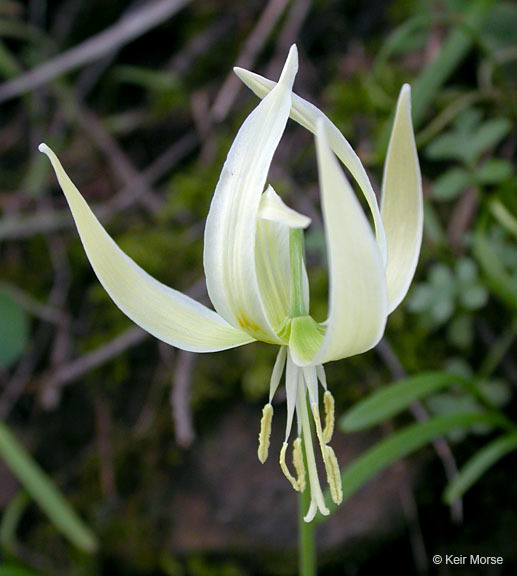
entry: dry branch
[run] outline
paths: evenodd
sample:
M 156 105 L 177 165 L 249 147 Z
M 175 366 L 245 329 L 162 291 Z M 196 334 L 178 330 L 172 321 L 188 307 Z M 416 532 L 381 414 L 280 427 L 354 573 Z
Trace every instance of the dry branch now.
M 190 0 L 159 0 L 151 4 L 145 3 L 142 8 L 133 12 L 102 32 L 90 38 L 81 44 L 61 54 L 30 71 L 0 86 L 0 102 L 2 102 L 29 92 L 47 83 L 53 79 L 63 74 L 95 61 L 127 44 L 153 28 L 163 23 L 190 2 Z

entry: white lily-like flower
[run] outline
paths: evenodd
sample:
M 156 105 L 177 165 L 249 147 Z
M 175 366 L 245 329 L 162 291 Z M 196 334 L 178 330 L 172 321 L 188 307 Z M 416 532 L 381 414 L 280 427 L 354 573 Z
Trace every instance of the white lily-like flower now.
M 388 314 L 397 307 L 406 294 L 416 266 L 421 243 L 423 210 L 420 174 L 411 120 L 409 85 L 401 88 L 385 169 L 381 210 L 362 164 L 342 134 L 321 111 L 291 92 L 298 65 L 296 46 L 292 46 L 278 84 L 241 69 L 235 69 L 240 78 L 263 99 L 244 122 L 231 146 L 213 197 L 205 228 L 204 263 L 208 292 L 216 312 L 154 279 L 123 253 L 100 224 L 48 146 L 41 144 L 39 149 L 49 157 L 72 212 L 87 255 L 98 278 L 117 306 L 138 325 L 166 343 L 191 352 L 210 352 L 227 349 L 259 340 L 280 346 L 271 377 L 269 401 L 263 409 L 258 452 L 261 463 L 267 459 L 274 397 L 285 369 L 287 420 L 285 437 L 280 456 L 280 466 L 295 490 L 304 491 L 307 471 L 311 503 L 305 519 L 309 522 L 317 512 L 328 514 L 318 476 L 310 423 L 312 417 L 333 500 L 339 504 L 342 498 L 339 467 L 330 443 L 334 425 L 334 400 L 327 386 L 323 364 L 367 351 L 377 344 L 382 336 Z M 272 159 L 290 116 L 315 135 L 329 266 L 329 312 L 327 320 L 319 325 L 309 314 L 308 281 L 304 263 L 303 232 L 311 220 L 286 206 L 266 180 Z M 341 160 L 359 184 L 373 216 L 375 234 L 335 155 Z M 297 416 L 297 436 L 293 444 L 293 475 L 286 464 L 286 457 L 295 411 Z M 320 418 L 318 381 L 323 387 L 324 420 Z

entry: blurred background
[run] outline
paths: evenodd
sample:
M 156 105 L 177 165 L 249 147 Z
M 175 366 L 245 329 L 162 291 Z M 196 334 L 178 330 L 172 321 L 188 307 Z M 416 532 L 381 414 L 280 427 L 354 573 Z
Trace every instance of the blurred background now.
M 291 43 L 299 45 L 300 67 L 294 90 L 324 110 L 354 146 L 379 192 L 392 113 L 403 82 L 413 87 L 413 114 L 425 194 L 425 231 L 419 266 L 407 299 L 389 320 L 384 340 L 372 352 L 328 365 L 327 376 L 340 418 L 362 399 L 398 383 L 394 409 L 380 415 L 369 427 L 344 419 L 332 442 L 344 471 L 345 503 L 316 531 L 321 575 L 370 575 L 387 568 L 411 574 L 517 574 L 516 408 L 517 214 L 515 160 L 517 141 L 517 6 L 512 2 L 452 0 L 280 0 L 237 2 L 222 0 L 84 1 L 0 0 L 0 576 L 61 575 L 249 576 L 296 574 L 297 499 L 273 457 L 262 467 L 256 458 L 257 436 L 276 349 L 263 343 L 216 354 L 195 356 L 163 345 L 133 325 L 112 303 L 93 274 L 47 159 L 36 150 L 40 141 L 49 144 L 117 243 L 150 273 L 166 283 L 207 303 L 202 264 L 203 227 L 212 194 L 232 139 L 257 100 L 231 73 L 236 64 L 276 80 Z M 327 279 L 313 136 L 290 121 L 268 178 L 290 206 L 313 218 L 306 240 L 313 314 L 320 320 L 326 315 Z M 504 557 L 503 566 L 433 566 L 434 554 L 472 554 Z M 276 398 L 271 454 L 280 450 L 285 412 L 282 391 Z

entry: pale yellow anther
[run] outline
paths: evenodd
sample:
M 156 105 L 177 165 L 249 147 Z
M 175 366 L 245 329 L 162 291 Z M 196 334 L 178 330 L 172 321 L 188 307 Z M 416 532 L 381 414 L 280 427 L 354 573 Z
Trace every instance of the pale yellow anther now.
M 315 403 L 311 403 L 311 408 L 315 425 L 316 432 L 318 439 L 323 459 L 325 462 L 326 456 L 325 447 L 325 443 L 319 414 L 318 407 Z
M 331 440 L 333 435 L 335 423 L 335 404 L 333 396 L 330 391 L 326 391 L 324 394 L 325 420 L 325 426 L 323 432 L 323 438 L 325 443 L 329 443 Z
M 343 497 L 340 468 L 335 454 L 331 446 L 326 446 L 325 451 L 326 455 L 325 460 L 325 467 L 327 475 L 327 479 L 329 486 L 332 499 L 336 505 L 341 504 Z
M 302 440 L 299 436 L 293 443 L 293 464 L 297 474 L 297 483 L 299 491 L 303 493 L 305 489 L 306 485 L 305 474 L 306 474 L 303 456 L 302 447 Z
M 259 437 L 258 458 L 261 463 L 263 463 L 267 460 L 270 443 L 271 426 L 273 414 L 273 406 L 269 403 L 263 407 Z
M 284 442 L 281 449 L 279 461 L 281 469 L 285 476 L 289 481 L 294 489 L 299 492 L 300 488 L 296 479 L 292 475 L 289 470 L 285 460 L 286 458 L 286 452 L 288 447 L 288 443 Z

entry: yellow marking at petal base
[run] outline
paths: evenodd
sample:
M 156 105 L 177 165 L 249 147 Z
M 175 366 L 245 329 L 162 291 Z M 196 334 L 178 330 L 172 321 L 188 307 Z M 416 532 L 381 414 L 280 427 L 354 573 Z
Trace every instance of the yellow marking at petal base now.
M 325 443 L 329 443 L 331 440 L 333 435 L 335 423 L 335 404 L 333 396 L 330 391 L 326 391 L 324 394 L 325 420 L 325 426 L 323 432 L 323 438 Z
M 288 448 L 288 443 L 284 442 L 281 449 L 279 461 L 281 469 L 285 476 L 289 481 L 295 491 L 300 491 L 300 487 L 298 484 L 297 480 L 293 477 L 288 468 L 285 460 L 287 448 Z
M 341 504 L 343 497 L 341 477 L 339 464 L 336 456 L 333 450 L 330 446 L 325 446 L 325 466 L 327 477 L 332 499 L 336 505 Z
M 257 340 L 272 344 L 278 344 L 278 342 L 273 341 L 268 334 L 268 333 L 261 329 L 259 325 L 254 322 L 250 320 L 242 313 L 237 317 L 237 321 L 240 327 L 248 334 Z
M 267 460 L 270 443 L 270 439 L 272 419 L 274 411 L 272 405 L 269 403 L 263 407 L 262 414 L 259 437 L 258 458 L 261 463 L 263 463 Z
M 299 436 L 293 443 L 293 464 L 297 474 L 297 482 L 299 491 L 303 493 L 306 487 L 305 473 L 306 475 L 305 469 L 302 450 L 302 440 Z
M 260 327 L 255 323 L 249 320 L 242 314 L 238 317 L 238 322 L 241 328 L 242 328 L 247 331 L 259 332 L 260 331 Z

